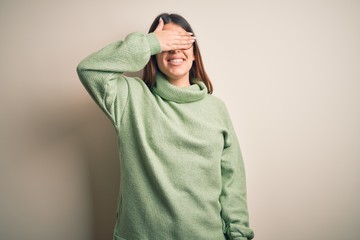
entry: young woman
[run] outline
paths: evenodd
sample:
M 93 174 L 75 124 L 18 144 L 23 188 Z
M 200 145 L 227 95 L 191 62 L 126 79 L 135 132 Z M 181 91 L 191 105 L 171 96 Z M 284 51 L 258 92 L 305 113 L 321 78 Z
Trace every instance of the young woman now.
M 253 238 L 253 231 L 249 229 L 244 167 L 239 145 L 228 113 L 222 101 L 212 95 L 212 85 L 205 71 L 197 42 L 190 26 L 184 18 L 176 14 L 160 14 L 154 21 L 148 34 L 131 33 L 122 41 L 117 41 L 90 55 L 79 64 L 77 69 L 80 80 L 96 102 L 111 120 L 117 132 L 121 169 L 121 177 L 117 211 L 117 219 L 114 231 L 114 240 L 218 240 L 229 239 L 244 240 Z M 143 79 L 125 76 L 123 72 L 135 72 L 144 68 Z

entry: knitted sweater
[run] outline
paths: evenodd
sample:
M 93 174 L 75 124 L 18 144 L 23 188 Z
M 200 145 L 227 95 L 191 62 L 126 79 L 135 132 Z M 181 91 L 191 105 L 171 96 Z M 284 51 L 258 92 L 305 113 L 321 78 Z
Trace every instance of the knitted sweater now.
M 96 102 L 111 120 L 117 132 L 121 169 L 120 189 L 118 198 L 117 219 L 114 230 L 114 240 L 216 240 L 229 239 L 244 240 L 253 238 L 253 232 L 248 226 L 248 218 L 244 169 L 241 153 L 227 110 L 222 101 L 209 94 L 204 83 L 193 78 L 191 86 L 180 88 L 169 83 L 161 72 L 157 73 L 155 87 L 150 90 L 140 78 L 124 76 L 123 72 L 133 72 L 141 70 L 149 60 L 151 55 L 161 52 L 160 43 L 154 34 L 131 33 L 125 40 L 112 43 L 81 61 L 77 68 L 80 80 Z

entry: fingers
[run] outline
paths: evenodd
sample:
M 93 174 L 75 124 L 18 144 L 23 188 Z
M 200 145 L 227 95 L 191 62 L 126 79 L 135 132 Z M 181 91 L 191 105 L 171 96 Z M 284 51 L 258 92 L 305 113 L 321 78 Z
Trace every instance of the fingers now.
M 193 45 L 194 44 L 186 44 L 182 45 L 179 45 L 175 48 L 172 50 L 186 50 L 190 49 Z
M 197 39 L 193 36 L 193 33 L 189 32 L 176 32 L 176 37 L 181 40 L 190 40 L 195 39 L 193 40 Z
M 193 35 L 193 33 L 182 31 L 178 31 L 164 30 L 163 28 L 164 24 L 160 18 L 157 28 L 154 32 L 156 35 L 160 43 L 161 47 L 162 50 L 165 51 L 182 49 L 186 49 L 191 48 L 192 45 L 196 39 Z
M 191 45 L 195 42 L 196 38 L 191 36 L 189 37 L 190 36 L 186 36 L 182 37 L 179 39 L 178 40 L 176 43 L 178 45 Z
M 173 32 L 173 36 L 172 36 L 174 40 L 178 44 L 188 44 L 193 43 L 196 39 L 197 38 L 193 36 L 193 33 L 189 32 Z
M 163 20 L 160 16 L 159 21 L 159 23 L 155 30 L 153 31 L 156 32 L 162 31 L 164 24 Z
M 194 41 L 195 43 L 196 38 L 191 35 L 193 34 L 187 34 L 181 33 L 179 37 L 179 35 L 175 38 L 170 47 L 170 50 L 183 50 L 190 49 L 193 45 Z

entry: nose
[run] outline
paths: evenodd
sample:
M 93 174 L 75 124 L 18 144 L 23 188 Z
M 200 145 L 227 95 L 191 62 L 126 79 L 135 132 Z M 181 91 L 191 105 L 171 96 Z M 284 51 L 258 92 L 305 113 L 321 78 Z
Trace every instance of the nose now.
M 179 50 L 170 50 L 169 53 L 171 54 L 175 54 L 181 51 Z

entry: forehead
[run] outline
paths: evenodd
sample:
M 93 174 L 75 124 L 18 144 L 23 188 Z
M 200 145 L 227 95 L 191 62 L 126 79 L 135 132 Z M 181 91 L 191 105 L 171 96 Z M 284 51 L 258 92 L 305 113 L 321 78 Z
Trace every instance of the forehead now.
M 168 30 L 182 32 L 186 32 L 183 28 L 178 25 L 171 22 L 166 24 L 165 24 L 163 28 L 163 30 Z

